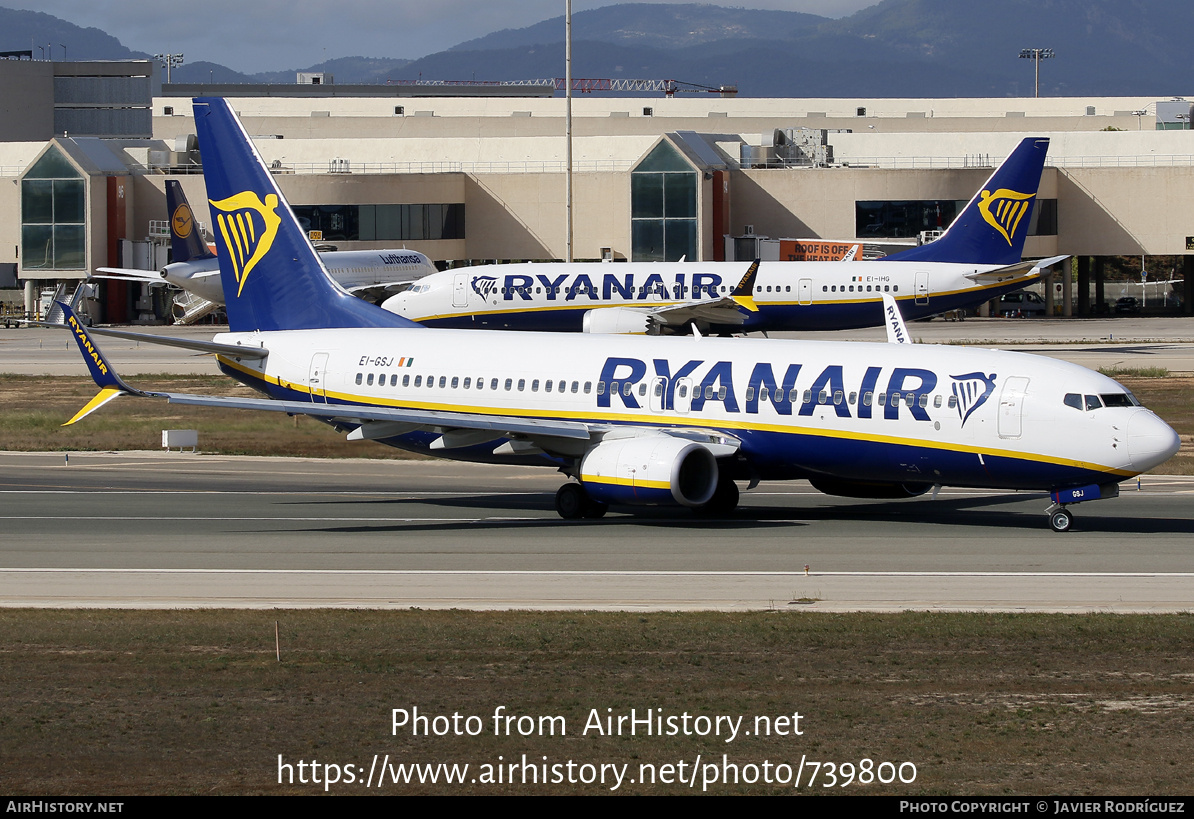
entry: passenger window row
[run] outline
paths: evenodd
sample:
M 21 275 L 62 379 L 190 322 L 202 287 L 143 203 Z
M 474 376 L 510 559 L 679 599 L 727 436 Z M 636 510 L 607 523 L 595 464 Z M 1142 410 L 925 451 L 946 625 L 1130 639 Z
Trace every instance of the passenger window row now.
M 764 401 L 827 405 L 857 405 L 859 394 L 855 391 L 846 396 L 843 391 L 819 391 L 815 397 L 811 390 L 804 390 L 802 397 L 798 390 L 771 389 L 762 385 L 757 392 L 759 400 Z M 486 390 L 486 378 L 465 377 L 429 376 L 404 374 L 401 378 L 401 387 Z M 878 392 L 868 391 L 862 394 L 862 406 L 895 406 L 902 402 L 909 407 L 927 408 L 931 399 L 928 393 Z M 593 393 L 593 383 L 562 379 L 531 379 L 530 392 L 585 394 Z M 648 387 L 647 382 L 610 381 L 607 389 L 607 382 L 596 382 L 596 393 L 629 396 L 633 393 L 645 398 Z M 355 381 L 356 385 L 397 387 L 400 381 L 397 374 L 357 372 Z M 527 391 L 527 379 L 490 378 L 489 391 Z M 728 393 L 726 386 L 705 385 L 704 400 L 725 400 Z M 951 409 L 957 406 L 957 396 L 950 395 L 947 400 L 939 393 L 931 398 L 934 409 L 944 405 Z M 1081 396 L 1070 394 L 1064 399 L 1067 405 L 1082 409 Z M 1087 410 L 1103 406 L 1098 396 L 1086 396 Z M 748 387 L 745 394 L 746 402 L 755 400 L 755 387 Z M 655 397 L 662 397 L 663 383 L 656 382 L 654 392 Z M 680 398 L 687 398 L 688 385 L 679 385 Z M 1102 398 L 1128 401 L 1128 396 L 1119 395 Z M 700 387 L 693 388 L 693 397 L 697 397 Z
M 444 376 L 426 375 L 428 376 L 404 374 L 401 378 L 401 386 L 408 388 L 470 389 L 481 390 L 486 389 L 486 379 L 482 377 L 474 378 L 470 377 Z M 369 373 L 357 372 L 355 379 L 356 385 L 399 387 L 399 375 L 392 373 Z M 569 393 L 577 394 L 582 391 L 581 382 L 573 380 L 569 383 L 566 379 L 548 379 L 542 383 L 544 392 Z M 522 378 L 516 381 L 512 378 L 490 378 L 488 387 L 489 391 L 512 391 L 516 387 L 518 391 L 526 391 L 528 379 Z M 541 379 L 533 379 L 530 383 L 530 391 L 535 392 L 540 391 Z M 583 394 L 589 394 L 592 390 L 592 382 L 583 382 Z
M 823 285 L 823 292 L 863 292 L 863 285 Z M 874 292 L 898 292 L 898 285 L 884 285 L 881 287 L 878 285 L 874 285 Z M 865 292 L 872 292 L 872 285 L 867 285 Z

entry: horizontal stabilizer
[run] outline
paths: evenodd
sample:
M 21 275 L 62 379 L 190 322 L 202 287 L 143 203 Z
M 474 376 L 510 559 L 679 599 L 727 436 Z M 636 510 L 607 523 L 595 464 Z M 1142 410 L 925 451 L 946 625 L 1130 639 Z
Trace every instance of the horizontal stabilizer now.
M 193 350 L 201 353 L 218 354 L 247 359 L 263 359 L 269 355 L 269 351 L 263 347 L 254 347 L 239 345 L 220 344 L 215 342 L 164 336 L 103 328 L 91 328 L 89 332 L 96 335 L 108 336 L 141 342 Z
M 987 271 L 965 274 L 967 278 L 981 284 L 993 284 L 1012 280 L 1019 277 L 1035 277 L 1041 275 L 1041 270 L 1068 259 L 1070 255 L 1061 255 L 1039 260 L 1021 262 Z
M 137 269 L 100 267 L 88 278 L 98 278 L 122 281 L 132 281 L 151 284 L 167 284 L 158 271 Z

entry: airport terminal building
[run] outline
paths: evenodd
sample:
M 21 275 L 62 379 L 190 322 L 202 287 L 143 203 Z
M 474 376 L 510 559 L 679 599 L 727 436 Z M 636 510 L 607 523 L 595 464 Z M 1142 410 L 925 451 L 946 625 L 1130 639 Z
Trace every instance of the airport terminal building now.
M 447 265 L 564 258 L 568 252 L 567 189 L 572 185 L 572 256 L 593 261 L 783 259 L 783 239 L 855 240 L 873 244 L 925 241 L 941 229 L 1024 136 L 1049 136 L 1051 145 L 1025 252 L 1031 257 L 1073 254 L 1078 282 L 1055 288 L 1060 312 L 1096 313 L 1120 293 L 1102 287 L 1103 260 L 1112 256 L 1183 256 L 1163 297 L 1168 308 L 1189 313 L 1194 301 L 1194 165 L 1191 104 L 1180 98 L 904 99 L 757 99 L 713 94 L 636 97 L 581 95 L 573 100 L 572 175 L 568 175 L 564 98 L 540 86 L 337 86 L 333 83 L 256 86 L 161 86 L 154 64 L 0 60 L 5 93 L 0 111 L 0 204 L 0 286 L 24 288 L 27 309 L 34 309 L 43 289 L 83 279 L 98 266 L 159 268 L 166 263 L 165 181 L 178 178 L 193 204 L 206 199 L 190 98 L 205 95 L 228 97 L 312 239 L 344 250 L 409 247 Z M 137 285 L 108 283 L 97 296 L 101 321 L 128 322 L 154 311 Z

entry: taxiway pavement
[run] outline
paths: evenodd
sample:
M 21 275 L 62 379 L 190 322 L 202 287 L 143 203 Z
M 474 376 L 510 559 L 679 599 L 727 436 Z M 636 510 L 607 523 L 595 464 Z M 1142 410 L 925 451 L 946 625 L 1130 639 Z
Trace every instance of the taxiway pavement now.
M 864 501 L 825 497 L 802 482 L 765 485 L 744 495 L 740 514 L 722 520 L 700 520 L 683 510 L 649 510 L 640 516 L 612 512 L 602 521 L 570 522 L 557 518 L 552 497 L 562 478 L 547 470 L 422 461 L 336 461 L 133 452 L 72 454 L 68 465 L 63 453 L 0 453 L 0 605 L 72 607 L 334 607 L 518 609 L 725 610 L 921 610 L 1170 612 L 1194 609 L 1193 478 L 1150 476 L 1125 486 L 1121 498 L 1075 506 L 1075 530 L 1057 535 L 1046 527 L 1044 494 L 943 490 L 936 500 Z

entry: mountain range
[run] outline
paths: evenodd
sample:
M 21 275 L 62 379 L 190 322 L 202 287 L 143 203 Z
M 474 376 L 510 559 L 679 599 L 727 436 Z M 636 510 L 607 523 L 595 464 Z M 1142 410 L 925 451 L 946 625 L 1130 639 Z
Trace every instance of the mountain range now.
M 1171 96 L 1194 88 L 1194 64 L 1185 58 L 1186 33 L 1194 22 L 1194 5 L 1186 0 L 986 0 L 980 3 L 959 3 L 954 0 L 887 0 L 844 18 L 834 19 L 803 13 L 702 5 L 622 4 L 573 14 L 573 75 L 588 78 L 674 79 L 703 86 L 736 85 L 744 97 L 894 97 L 1031 96 L 1034 90 L 1032 61 L 1017 59 L 1021 48 L 1051 47 L 1057 56 L 1041 64 L 1041 96 L 1124 95 Z M 330 72 L 337 84 L 374 83 L 413 78 L 499 80 L 552 78 L 564 74 L 563 17 L 522 28 L 499 31 L 413 61 L 395 56 L 351 57 L 254 75 L 241 74 L 217 63 L 195 62 L 173 69 L 174 82 L 293 82 L 297 71 Z M 0 8 L 0 50 L 16 50 L 33 41 L 63 44 L 70 60 L 148 58 L 97 28 L 83 28 L 43 13 Z

